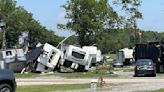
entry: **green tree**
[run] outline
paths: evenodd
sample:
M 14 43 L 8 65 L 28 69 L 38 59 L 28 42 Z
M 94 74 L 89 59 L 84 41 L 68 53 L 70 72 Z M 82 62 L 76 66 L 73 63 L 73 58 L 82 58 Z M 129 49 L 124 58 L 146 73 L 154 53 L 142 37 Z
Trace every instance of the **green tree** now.
M 6 42 L 7 48 L 12 48 L 17 45 L 18 45 L 18 41 L 20 36 L 25 32 L 28 33 L 28 40 L 30 44 L 34 44 L 35 42 L 39 42 L 43 43 L 47 42 L 54 45 L 58 45 L 56 44 L 62 39 L 56 35 L 55 34 L 52 30 L 48 30 L 37 21 L 34 19 L 33 18 L 32 14 L 27 11 L 22 7 L 18 6 L 17 8 L 16 3 L 16 1 L 14 0 L 0 0 L 0 20 L 3 20 L 6 24 L 6 29 L 5 27 L 6 35 Z M 1 35 L 1 39 L 0 41 L 2 41 L 2 37 Z
M 142 0 L 114 0 L 114 2 L 113 0 L 114 4 L 119 5 L 121 5 L 122 9 L 123 10 L 125 11 L 124 20 L 125 18 L 124 23 L 125 27 L 123 27 L 127 30 L 131 30 L 132 29 L 135 31 L 132 31 L 133 33 L 130 39 L 133 38 L 135 38 L 131 41 L 134 41 L 135 44 L 139 42 L 140 41 L 139 38 L 140 40 L 138 33 L 139 35 L 139 30 L 137 26 L 137 21 L 138 19 L 142 19 L 143 18 L 142 14 L 139 10 L 138 8 L 140 7 L 142 2 L 140 1 Z
M 101 33 L 107 29 L 113 28 L 115 27 L 118 20 L 118 16 L 116 12 L 110 6 L 108 2 L 108 0 L 70 0 L 64 5 L 63 6 L 66 11 L 66 15 L 65 17 L 69 20 L 67 24 L 63 26 L 63 25 L 60 24 L 59 26 L 63 28 L 63 27 L 69 29 L 73 31 L 77 34 L 78 34 L 78 40 L 80 45 L 82 46 L 87 45 L 91 45 L 95 43 L 97 43 L 97 41 L 101 35 Z

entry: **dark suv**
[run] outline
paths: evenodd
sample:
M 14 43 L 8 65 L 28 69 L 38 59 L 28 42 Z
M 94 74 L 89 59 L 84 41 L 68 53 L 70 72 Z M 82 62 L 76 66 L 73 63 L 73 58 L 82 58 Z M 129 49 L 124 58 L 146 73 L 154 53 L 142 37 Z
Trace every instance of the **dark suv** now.
M 150 75 L 155 77 L 156 75 L 156 69 L 155 65 L 151 59 L 139 59 L 136 61 L 135 68 L 135 72 L 134 70 L 135 74 L 134 76 L 138 76 L 142 75 L 147 76 L 145 75 Z
M 4 70 L 0 69 L 0 92 L 15 92 L 16 88 L 15 76 L 14 75 L 12 71 L 8 70 Z

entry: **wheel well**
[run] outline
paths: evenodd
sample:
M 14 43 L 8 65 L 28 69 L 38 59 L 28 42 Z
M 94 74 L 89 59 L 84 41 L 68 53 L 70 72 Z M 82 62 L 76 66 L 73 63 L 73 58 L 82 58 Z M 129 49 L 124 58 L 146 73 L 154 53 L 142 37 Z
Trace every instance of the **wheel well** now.
M 0 84 L 9 84 L 12 88 L 13 89 L 14 89 L 14 85 L 13 81 L 9 80 L 2 80 L 1 79 Z

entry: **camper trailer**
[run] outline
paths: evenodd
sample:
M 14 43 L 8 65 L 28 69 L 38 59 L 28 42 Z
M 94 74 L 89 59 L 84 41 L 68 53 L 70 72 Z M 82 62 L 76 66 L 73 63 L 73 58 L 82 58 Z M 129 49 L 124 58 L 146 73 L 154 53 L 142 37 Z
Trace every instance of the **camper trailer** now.
M 53 46 L 47 43 L 43 44 L 45 45 L 39 44 L 37 44 L 35 48 L 31 50 L 28 54 L 28 60 L 27 64 L 26 69 L 31 68 L 32 71 L 37 72 L 47 72 L 57 70 L 59 65 L 59 61 L 61 57 L 62 52 L 58 49 L 57 49 Z
M 128 65 L 133 63 L 133 49 L 125 48 L 120 50 L 121 52 L 122 50 L 124 55 L 125 61 L 123 63 L 124 65 Z
M 64 67 L 69 67 L 75 70 L 76 71 L 80 71 L 78 72 L 84 71 L 88 71 L 89 68 L 91 63 L 92 58 L 93 57 L 89 55 L 89 52 L 79 47 L 73 46 L 74 45 L 69 45 L 64 51 L 64 60 L 62 60 L 61 65 L 66 66 Z
M 47 44 L 44 44 L 42 51 L 43 51 L 40 55 L 37 60 L 39 64 L 40 62 L 43 66 L 44 65 L 49 68 L 53 70 L 57 67 L 55 66 L 58 66 L 59 61 L 61 57 L 62 52 L 58 49 L 51 45 L 46 43 Z
M 9 69 L 14 71 L 15 72 L 22 72 L 20 71 L 24 68 L 26 61 L 26 57 L 23 51 L 23 49 L 7 49 L 9 50 L 4 50 L 0 51 L 0 68 L 5 69 Z
M 94 46 L 84 46 L 82 47 L 86 52 L 87 50 L 92 57 L 92 61 L 91 62 L 92 66 L 95 66 L 97 64 L 95 63 L 100 63 L 101 61 L 102 56 L 101 55 L 101 51 L 96 48 L 98 47 Z

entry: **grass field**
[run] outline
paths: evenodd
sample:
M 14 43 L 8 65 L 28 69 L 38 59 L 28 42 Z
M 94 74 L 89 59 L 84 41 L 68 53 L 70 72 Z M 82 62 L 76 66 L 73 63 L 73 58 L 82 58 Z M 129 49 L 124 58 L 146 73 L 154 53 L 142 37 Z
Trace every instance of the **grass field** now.
M 77 90 L 90 88 L 90 84 L 58 84 L 54 85 L 49 85 L 35 86 L 18 86 L 17 88 L 17 92 L 49 92 L 58 91 L 73 90 Z
M 18 78 L 34 78 L 42 75 L 39 74 L 37 73 L 31 73 L 25 74 L 15 73 L 15 77 Z
M 147 91 L 150 92 L 164 92 L 164 88 L 162 89 L 161 89 L 153 91 Z
M 106 77 L 104 78 L 118 77 L 118 75 L 114 74 L 109 74 L 111 73 L 107 72 L 107 70 L 105 71 L 99 71 L 97 74 L 96 71 L 82 72 L 66 72 L 62 73 L 56 72 L 52 74 L 43 74 L 45 75 L 32 73 L 24 74 L 15 74 L 16 76 L 16 78 L 30 78 L 43 77 L 48 76 L 46 77 L 51 76 L 57 77 L 70 78 L 93 78 Z

